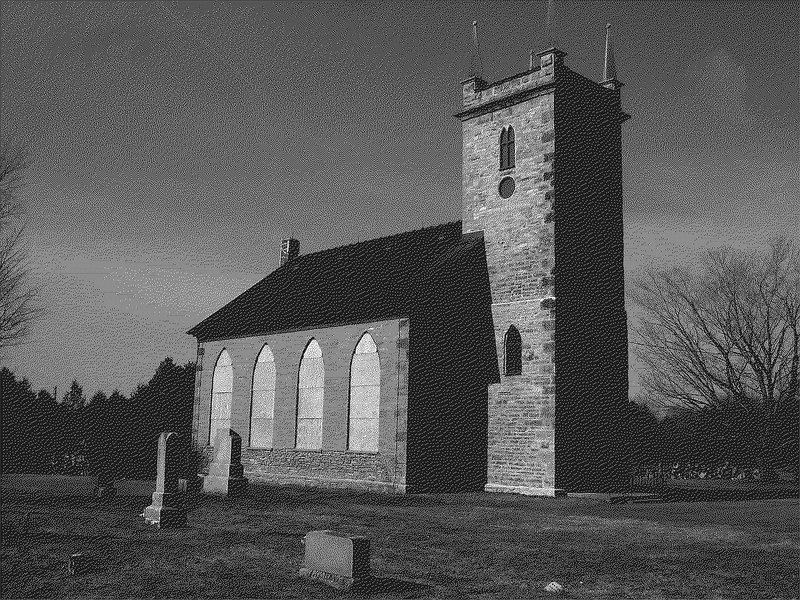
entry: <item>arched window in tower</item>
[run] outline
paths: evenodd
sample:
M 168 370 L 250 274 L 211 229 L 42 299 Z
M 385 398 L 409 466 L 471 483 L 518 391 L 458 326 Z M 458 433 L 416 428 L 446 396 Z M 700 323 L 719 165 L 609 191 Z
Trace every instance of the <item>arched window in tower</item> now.
M 515 167 L 515 133 L 513 127 L 509 126 L 501 131 L 500 140 L 500 170 L 509 169 Z
M 268 345 L 264 345 L 258 356 L 253 373 L 250 433 L 250 446 L 256 448 L 272 448 L 273 442 L 273 426 L 275 391 L 275 368 L 274 357 Z
M 377 452 L 378 448 L 379 414 L 380 396 L 380 362 L 377 348 L 373 339 L 369 333 L 364 333 L 356 347 L 351 361 L 348 433 L 348 450 Z
M 227 350 L 223 349 L 220 354 L 215 365 L 212 380 L 212 391 L 209 434 L 209 444 L 216 444 L 217 432 L 221 430 L 224 431 L 230 428 L 232 399 L 233 373 L 231 358 Z
M 505 375 L 520 375 L 522 371 L 522 345 L 520 333 L 515 326 L 511 325 L 506 333 L 504 347 L 505 345 Z
M 296 447 L 302 449 L 320 449 L 322 444 L 322 427 L 324 388 L 324 367 L 322 350 L 316 340 L 312 339 L 308 344 L 302 357 L 299 370 L 297 412 Z

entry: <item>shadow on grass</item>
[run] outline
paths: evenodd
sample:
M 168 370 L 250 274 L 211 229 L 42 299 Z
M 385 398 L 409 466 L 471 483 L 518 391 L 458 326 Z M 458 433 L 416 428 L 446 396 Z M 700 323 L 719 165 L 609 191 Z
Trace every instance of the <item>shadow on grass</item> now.
M 373 576 L 355 585 L 351 591 L 355 595 L 365 597 L 369 597 L 375 594 L 388 594 L 397 595 L 402 598 L 414 598 L 421 597 L 427 591 L 432 589 L 432 585 L 414 581 L 385 577 L 375 577 Z

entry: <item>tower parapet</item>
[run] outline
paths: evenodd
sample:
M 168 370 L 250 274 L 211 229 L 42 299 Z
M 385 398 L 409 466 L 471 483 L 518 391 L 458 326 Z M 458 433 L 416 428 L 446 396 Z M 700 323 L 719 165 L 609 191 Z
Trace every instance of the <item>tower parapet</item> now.
M 462 82 L 462 92 L 464 111 L 455 115 L 461 117 L 473 110 L 480 109 L 493 110 L 495 102 L 507 101 L 511 97 L 515 97 L 515 101 L 520 101 L 517 95 L 541 89 L 554 82 L 556 66 L 563 62 L 563 58 L 567 54 L 554 48 L 539 53 L 540 65 L 534 66 L 528 71 L 511 76 L 492 83 L 488 83 L 479 77 L 472 77 Z

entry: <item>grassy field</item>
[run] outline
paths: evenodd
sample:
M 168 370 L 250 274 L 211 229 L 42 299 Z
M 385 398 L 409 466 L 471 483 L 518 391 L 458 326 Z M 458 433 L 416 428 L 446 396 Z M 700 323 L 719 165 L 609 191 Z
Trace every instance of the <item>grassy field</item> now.
M 612 505 L 577 499 L 542 499 L 496 494 L 391 496 L 283 487 L 252 486 L 248 497 L 238 501 L 205 498 L 188 515 L 188 528 L 158 531 L 138 517 L 150 499 L 142 495 L 149 485 L 130 485 L 111 504 L 100 504 L 88 497 L 89 483 L 53 486 L 32 478 L 4 476 L 2 480 L 2 516 L 1 580 L 3 597 L 132 598 L 331 598 L 349 595 L 297 577 L 303 554 L 302 537 L 313 529 L 334 529 L 370 536 L 372 547 L 372 568 L 376 581 L 371 591 L 350 596 L 376 598 L 522 598 L 559 597 L 542 590 L 550 580 L 564 585 L 566 598 L 797 598 L 800 594 L 800 509 L 797 499 L 744 501 Z M 88 551 L 98 558 L 96 571 L 71 578 L 64 569 L 70 552 Z M 33 509 L 26 532 L 24 517 Z

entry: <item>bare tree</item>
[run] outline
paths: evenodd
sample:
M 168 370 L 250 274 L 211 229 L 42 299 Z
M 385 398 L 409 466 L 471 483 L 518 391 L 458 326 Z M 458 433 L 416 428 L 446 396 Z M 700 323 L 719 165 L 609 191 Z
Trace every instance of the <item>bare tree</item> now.
M 21 343 L 28 333 L 30 323 L 42 312 L 37 303 L 39 292 L 38 288 L 32 284 L 30 271 L 27 264 L 27 250 L 24 243 L 24 210 L 19 194 L 23 184 L 23 173 L 30 163 L 30 153 L 26 146 L 2 140 L 0 144 L 0 357 L 4 357 L 8 347 Z
M 642 380 L 644 390 L 665 405 L 696 409 L 711 408 L 747 422 L 762 471 L 769 477 L 774 458 L 789 449 L 796 454 L 798 407 L 798 364 L 800 360 L 800 246 L 788 237 L 771 240 L 767 255 L 724 248 L 704 253 L 694 268 L 652 269 L 633 286 L 632 298 L 645 313 L 634 333 L 635 353 L 648 369 Z

